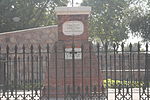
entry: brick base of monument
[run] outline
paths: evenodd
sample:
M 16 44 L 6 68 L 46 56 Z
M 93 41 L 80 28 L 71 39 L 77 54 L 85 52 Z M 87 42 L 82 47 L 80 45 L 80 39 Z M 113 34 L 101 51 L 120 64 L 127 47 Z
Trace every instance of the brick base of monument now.
M 71 48 L 72 46 L 72 42 L 68 43 L 69 42 L 66 43 L 61 41 L 57 41 L 59 42 L 55 43 L 53 50 L 50 56 L 49 66 L 47 67 L 46 76 L 44 83 L 44 88 L 42 91 L 42 95 L 46 97 L 55 97 L 61 98 L 70 93 L 70 94 L 77 93 L 81 93 L 89 91 L 89 92 L 94 91 L 93 88 L 96 87 L 97 87 L 97 92 L 99 87 L 101 90 L 102 84 L 102 74 L 99 68 L 97 56 L 96 55 L 93 48 L 92 47 L 91 42 L 85 41 L 74 42 L 74 47 L 77 48 L 81 48 L 82 46 L 82 52 L 79 53 L 82 55 L 81 59 L 77 58 L 79 59 L 74 58 L 72 59 L 67 59 L 65 56 L 65 48 Z M 83 46 L 80 45 L 83 44 Z M 88 91 L 87 89 L 88 86 Z M 90 89 L 91 87 L 91 91 Z

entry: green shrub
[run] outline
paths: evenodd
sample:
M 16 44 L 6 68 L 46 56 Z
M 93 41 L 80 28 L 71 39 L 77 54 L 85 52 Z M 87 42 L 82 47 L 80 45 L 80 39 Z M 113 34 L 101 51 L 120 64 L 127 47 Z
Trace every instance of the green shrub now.
M 116 80 L 108 79 L 107 80 L 103 80 L 103 85 L 106 89 L 106 87 L 111 88 L 124 87 L 129 87 L 136 88 L 143 87 L 144 86 L 144 82 L 142 81 L 134 81 L 122 80 L 124 81 L 120 80 Z M 150 83 L 149 84 L 150 86 Z

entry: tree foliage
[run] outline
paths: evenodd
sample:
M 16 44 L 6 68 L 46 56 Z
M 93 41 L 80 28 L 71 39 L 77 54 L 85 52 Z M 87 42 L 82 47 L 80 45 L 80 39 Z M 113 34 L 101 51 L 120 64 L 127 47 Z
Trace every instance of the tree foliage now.
M 129 4 L 128 0 L 83 0 L 83 1 L 82 5 L 87 6 L 91 6 L 92 8 L 92 12 L 90 22 L 90 33 L 91 39 L 98 41 L 104 45 L 106 41 L 111 46 L 113 42 L 117 43 L 117 50 L 118 48 L 119 42 L 120 42 L 128 38 L 128 20 L 128 16 Z
M 130 28 L 132 31 L 134 35 L 139 35 L 146 41 L 150 41 L 150 15 L 149 14 L 144 16 L 138 17 L 133 17 L 135 18 L 131 21 L 130 25 Z
M 144 40 L 145 41 L 150 41 L 150 33 L 149 35 L 150 31 L 150 10 L 149 12 L 150 6 L 150 0 L 143 0 L 145 1 L 141 2 L 140 1 L 142 1 L 140 0 L 137 2 L 136 3 L 138 4 L 140 2 L 140 3 L 140 4 L 144 4 L 144 6 L 142 5 L 139 5 L 138 8 L 140 8 L 135 11 L 137 12 L 133 14 L 130 24 L 130 28 L 132 32 L 134 35 L 138 35 L 142 37 Z
M 19 29 L 24 29 L 36 27 L 41 26 L 50 25 L 55 24 L 55 18 L 54 11 L 54 7 L 59 6 L 63 6 L 67 5 L 68 1 L 66 0 L 60 1 L 62 0 L 0 0 L 0 33 L 2 32 L 18 30 Z

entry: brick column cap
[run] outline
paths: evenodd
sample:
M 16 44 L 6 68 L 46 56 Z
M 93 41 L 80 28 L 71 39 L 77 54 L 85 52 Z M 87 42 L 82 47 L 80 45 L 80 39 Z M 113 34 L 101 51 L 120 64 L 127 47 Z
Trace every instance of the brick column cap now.
M 80 15 L 85 14 L 89 15 L 91 11 L 91 7 L 87 6 L 82 6 L 78 7 L 56 7 L 55 9 L 56 15 Z

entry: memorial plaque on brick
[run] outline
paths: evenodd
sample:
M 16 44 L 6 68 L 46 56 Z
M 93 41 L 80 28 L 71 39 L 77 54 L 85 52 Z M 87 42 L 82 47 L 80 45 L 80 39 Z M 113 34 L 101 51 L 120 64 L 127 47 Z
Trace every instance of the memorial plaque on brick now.
M 58 41 L 56 42 L 50 55 L 50 62 L 49 69 L 46 74 L 46 79 L 44 82 L 44 86 L 43 95 L 51 97 L 56 97 L 61 98 L 67 95 L 68 91 L 73 94 L 77 93 L 82 88 L 82 92 L 85 92 L 85 89 L 87 86 L 90 87 L 98 86 L 98 84 L 102 85 L 102 76 L 100 72 L 98 75 L 98 64 L 97 57 L 92 46 L 92 42 L 88 41 L 88 35 L 89 37 L 88 28 L 88 19 L 91 9 L 91 7 L 58 7 L 55 9 L 58 20 Z

